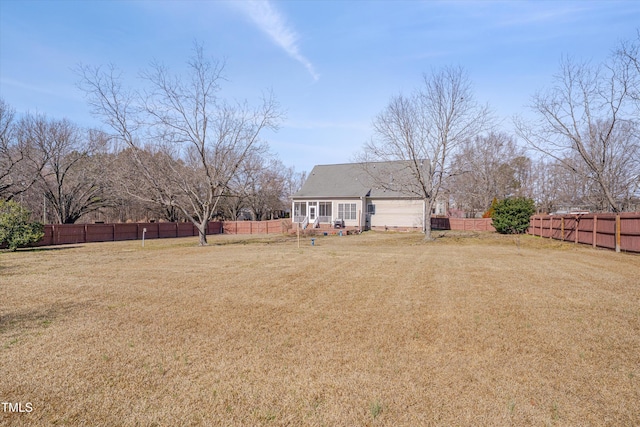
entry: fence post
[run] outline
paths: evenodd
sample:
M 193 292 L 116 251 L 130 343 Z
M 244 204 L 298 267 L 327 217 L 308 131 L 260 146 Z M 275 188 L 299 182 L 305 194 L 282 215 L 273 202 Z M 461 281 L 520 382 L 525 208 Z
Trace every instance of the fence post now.
M 543 219 L 542 214 L 539 219 L 540 219 L 540 232 L 539 236 L 542 237 L 543 235 Z
M 549 216 L 550 225 L 549 227 L 550 231 L 550 235 L 549 238 L 552 239 L 553 239 L 553 230 L 554 232 L 553 223 L 553 216 Z
M 579 219 L 578 215 L 575 216 L 575 220 L 574 231 L 575 229 L 574 243 L 577 244 L 579 240 L 578 238 L 579 230 Z
M 615 250 L 618 254 L 619 253 L 621 249 L 621 218 L 619 214 L 616 214 L 615 231 L 615 237 L 616 241 L 615 244 Z
M 564 216 L 562 216 L 561 219 L 561 240 L 564 241 L 565 239 L 564 219 Z
M 597 246 L 597 215 L 594 214 L 593 223 L 592 243 L 593 248 L 596 248 Z

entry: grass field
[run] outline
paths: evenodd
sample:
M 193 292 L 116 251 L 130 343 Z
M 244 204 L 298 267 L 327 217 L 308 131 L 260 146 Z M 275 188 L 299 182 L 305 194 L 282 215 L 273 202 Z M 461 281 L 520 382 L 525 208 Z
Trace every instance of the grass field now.
M 60 247 L 0 254 L 0 402 L 30 403 L 31 412 L 13 413 L 0 406 L 0 425 L 179 426 L 183 425 L 402 426 L 441 425 L 640 425 L 640 257 L 524 236 L 517 245 L 513 237 L 449 232 L 426 244 L 418 234 L 375 234 L 319 237 L 312 248 L 307 237 L 298 249 L 294 239 L 279 237 L 210 236 L 210 246 L 201 248 L 193 238 L 146 241 L 145 248 L 135 241 Z

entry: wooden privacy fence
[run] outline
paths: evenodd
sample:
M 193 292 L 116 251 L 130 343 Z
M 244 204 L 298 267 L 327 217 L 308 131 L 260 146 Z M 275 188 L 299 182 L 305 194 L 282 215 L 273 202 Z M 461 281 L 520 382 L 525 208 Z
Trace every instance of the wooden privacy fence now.
M 599 214 L 567 215 L 536 215 L 531 218 L 528 233 L 537 236 L 590 245 L 619 251 L 640 252 L 640 213 L 631 213 L 611 214 L 607 213 Z
M 42 246 L 112 241 L 135 240 L 142 239 L 143 231 L 146 239 L 169 238 L 197 236 L 199 231 L 191 222 L 158 222 L 156 223 L 121 223 L 99 224 L 49 224 L 44 226 L 44 237 L 35 246 Z M 285 232 L 291 227 L 290 220 L 275 220 L 271 221 L 241 221 L 209 222 L 207 228 L 207 235 L 223 234 L 268 234 Z
M 284 219 L 280 220 L 258 221 L 224 221 L 223 226 L 224 234 L 264 234 L 285 233 L 289 231 L 292 226 L 291 219 Z
M 124 223 L 102 224 L 57 224 L 45 225 L 44 230 L 45 235 L 35 246 L 41 246 L 98 242 L 132 240 L 142 239 L 143 231 L 146 239 L 185 237 L 198 235 L 198 229 L 191 223 L 160 222 L 156 223 Z M 219 222 L 208 222 L 207 234 L 220 234 L 223 225 Z
M 454 230 L 477 231 L 495 231 L 495 228 L 493 227 L 491 218 L 445 218 L 435 217 L 431 219 L 431 228 L 437 230 Z

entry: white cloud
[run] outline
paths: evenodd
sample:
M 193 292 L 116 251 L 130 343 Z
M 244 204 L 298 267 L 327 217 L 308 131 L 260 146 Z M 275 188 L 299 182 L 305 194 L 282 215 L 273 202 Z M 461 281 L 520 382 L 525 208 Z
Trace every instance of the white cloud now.
M 319 78 L 319 74 L 315 70 L 313 64 L 304 56 L 300 52 L 298 44 L 298 36 L 295 30 L 287 24 L 284 16 L 267 0 L 250 0 L 234 2 L 232 4 L 237 7 L 250 18 L 257 27 L 262 31 L 267 34 L 274 43 L 279 46 L 291 57 L 303 65 L 311 75 L 316 82 Z

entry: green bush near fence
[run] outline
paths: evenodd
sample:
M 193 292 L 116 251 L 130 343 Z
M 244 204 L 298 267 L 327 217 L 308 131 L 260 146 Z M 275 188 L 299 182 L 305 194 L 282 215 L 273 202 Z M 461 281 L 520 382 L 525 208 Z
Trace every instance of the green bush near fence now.
M 535 205 L 533 200 L 525 197 L 518 197 L 514 198 L 507 198 L 497 202 L 493 208 L 492 218 L 494 227 L 499 233 L 506 234 L 521 234 L 526 232 L 529 226 L 530 218 L 535 212 Z
M 15 251 L 18 247 L 22 247 L 37 242 L 44 236 L 42 224 L 30 221 L 30 212 L 19 204 L 12 201 L 6 201 L 0 200 L 0 246 L 5 246 L 11 251 Z

